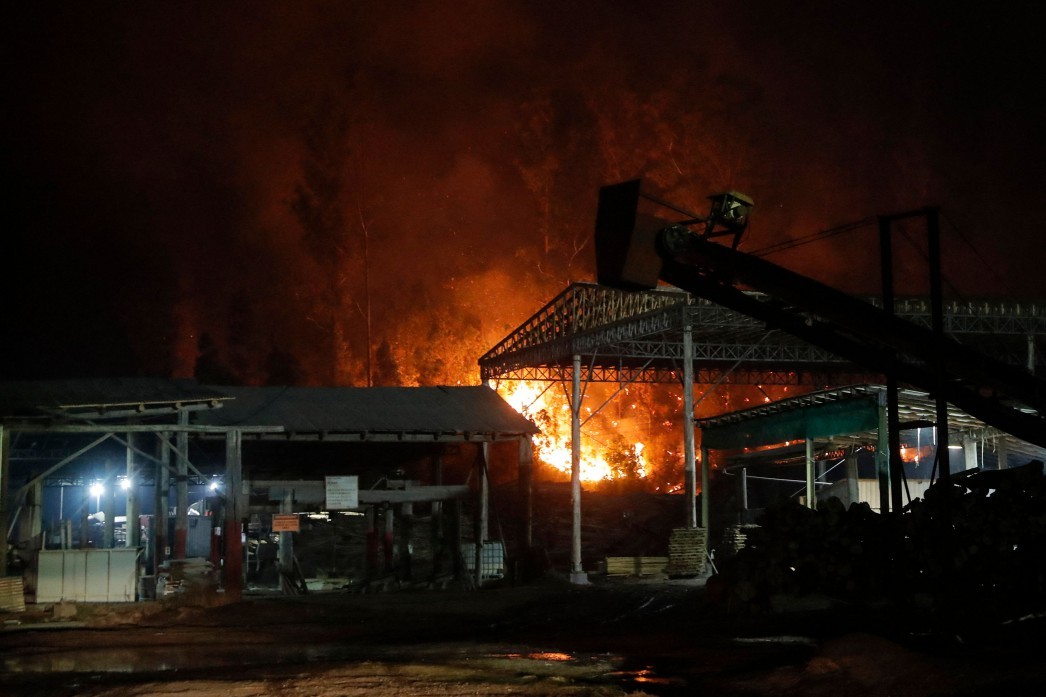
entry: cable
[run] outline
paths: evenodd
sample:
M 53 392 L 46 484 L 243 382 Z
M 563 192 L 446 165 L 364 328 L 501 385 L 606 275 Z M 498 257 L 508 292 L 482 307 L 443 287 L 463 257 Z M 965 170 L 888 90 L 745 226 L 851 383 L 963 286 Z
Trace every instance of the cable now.
M 856 230 L 877 222 L 875 217 L 869 217 L 863 219 L 831 228 L 775 243 L 749 253 L 753 256 L 761 257 L 787 250 Z

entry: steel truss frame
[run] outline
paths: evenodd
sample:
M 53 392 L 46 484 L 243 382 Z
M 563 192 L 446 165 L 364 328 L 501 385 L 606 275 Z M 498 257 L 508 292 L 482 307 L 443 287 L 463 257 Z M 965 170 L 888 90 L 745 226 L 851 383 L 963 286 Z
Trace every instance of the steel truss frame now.
M 767 327 L 763 322 L 676 289 L 628 292 L 588 283 L 574 283 L 567 288 L 485 354 L 479 361 L 481 378 L 486 381 L 508 380 L 571 381 L 573 355 L 581 355 L 584 382 L 677 382 L 681 381 L 684 327 L 692 328 L 696 381 L 702 385 L 714 383 L 823 386 L 876 381 L 882 379 L 829 352 Z M 945 330 L 960 342 L 992 341 L 997 356 L 1022 366 L 1029 343 L 1046 334 L 1046 302 L 977 301 L 945 303 Z M 897 300 L 894 314 L 923 326 L 930 326 L 931 310 L 927 298 Z M 879 305 L 878 299 L 870 298 L 869 303 Z M 749 293 L 762 300 L 763 294 Z

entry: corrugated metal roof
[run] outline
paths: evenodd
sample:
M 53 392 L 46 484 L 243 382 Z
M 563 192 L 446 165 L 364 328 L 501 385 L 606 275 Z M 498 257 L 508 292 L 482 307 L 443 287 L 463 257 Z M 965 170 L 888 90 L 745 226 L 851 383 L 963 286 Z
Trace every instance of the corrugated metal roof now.
M 282 426 L 284 431 L 293 433 L 470 434 L 535 434 L 539 432 L 535 425 L 517 412 L 493 390 L 484 386 L 456 386 L 452 387 L 373 387 L 369 388 L 299 387 L 215 387 L 235 399 L 224 403 L 223 409 L 194 414 L 194 423 L 221 426 Z
M 37 381 L 21 381 L 0 383 L 0 417 L 30 417 L 54 414 L 58 412 L 72 413 L 85 410 L 105 411 L 123 407 L 146 409 L 168 407 L 179 404 L 218 401 L 227 398 L 221 392 L 189 380 L 175 380 L 156 378 L 101 378 L 91 379 Z

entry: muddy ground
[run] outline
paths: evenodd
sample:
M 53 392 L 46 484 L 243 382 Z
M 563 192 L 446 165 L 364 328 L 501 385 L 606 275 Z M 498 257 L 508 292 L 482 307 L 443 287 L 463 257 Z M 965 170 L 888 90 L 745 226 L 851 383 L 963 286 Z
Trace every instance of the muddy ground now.
M 0 695 L 120 697 L 182 695 L 209 697 L 380 695 L 848 695 L 1046 695 L 1046 662 L 1041 657 L 1044 620 L 1030 619 L 965 636 L 916 632 L 885 612 L 795 605 L 769 615 L 729 617 L 707 600 L 703 588 L 695 582 L 631 582 L 600 580 L 583 588 L 552 577 L 528 586 L 474 591 L 416 591 L 373 594 L 325 593 L 294 597 L 249 596 L 239 603 L 206 607 L 203 598 L 119 606 L 80 606 L 74 616 L 56 619 L 49 607 L 5 616 L 0 642 Z

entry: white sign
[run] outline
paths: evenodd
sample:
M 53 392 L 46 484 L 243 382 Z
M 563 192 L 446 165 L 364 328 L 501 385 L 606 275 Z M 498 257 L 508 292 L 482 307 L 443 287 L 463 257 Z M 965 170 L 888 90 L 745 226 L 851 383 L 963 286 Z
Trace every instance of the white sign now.
M 326 510 L 351 510 L 359 507 L 358 493 L 359 489 L 357 476 L 326 476 L 325 481 L 325 502 Z

